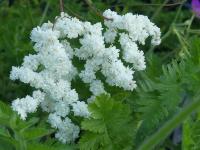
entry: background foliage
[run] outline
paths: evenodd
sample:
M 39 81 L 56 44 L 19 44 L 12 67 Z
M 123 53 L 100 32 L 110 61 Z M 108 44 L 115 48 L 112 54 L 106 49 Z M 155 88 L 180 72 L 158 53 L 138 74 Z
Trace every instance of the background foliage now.
M 89 108 L 92 114 L 92 118 L 83 120 L 80 124 L 82 131 L 79 139 L 74 143 L 70 145 L 63 145 L 54 140 L 53 135 L 54 131 L 46 124 L 45 117 L 40 117 L 39 113 L 32 114 L 27 121 L 21 121 L 17 115 L 9 107 L 11 101 L 19 97 L 23 97 L 32 90 L 30 87 L 21 83 L 11 81 L 8 76 L 12 66 L 20 65 L 24 56 L 29 53 L 33 53 L 32 44 L 29 39 L 29 35 L 32 28 L 49 20 L 53 20 L 55 16 L 59 15 L 59 2 L 54 0 L 0 0 L 0 89 L 0 149 L 5 150 L 11 150 L 15 149 L 24 150 L 43 150 L 47 149 L 52 150 L 77 149 L 90 150 L 107 150 L 138 149 L 143 142 L 148 139 L 177 114 L 190 104 L 199 91 L 200 87 L 200 39 L 199 18 L 192 13 L 190 5 L 191 1 L 181 0 L 100 0 L 64 0 L 65 11 L 71 15 L 83 20 L 87 20 L 93 22 L 102 21 L 101 12 L 106 9 L 110 8 L 121 14 L 129 12 L 142 14 L 146 15 L 161 28 L 162 34 L 162 44 L 157 47 L 149 47 L 148 45 L 142 48 L 145 52 L 147 63 L 147 69 L 143 72 L 136 74 L 138 83 L 137 91 L 129 92 L 116 88 L 108 89 L 112 96 L 103 95 L 98 97 L 94 103 L 90 104 Z M 200 115 L 198 110 L 188 117 L 183 119 L 179 125 L 154 147 L 155 150 L 162 150 L 166 149 L 175 150 L 196 150 L 200 149 Z M 85 93 L 82 97 L 89 94 L 80 87 L 79 93 Z

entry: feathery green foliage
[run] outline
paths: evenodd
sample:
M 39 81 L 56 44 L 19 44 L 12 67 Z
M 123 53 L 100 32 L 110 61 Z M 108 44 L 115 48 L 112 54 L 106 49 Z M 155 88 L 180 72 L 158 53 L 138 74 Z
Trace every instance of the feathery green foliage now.
M 199 56 L 200 48 L 200 38 L 191 38 L 191 45 L 189 48 L 189 54 L 185 54 L 184 58 L 174 60 L 169 64 L 163 65 L 162 70 L 162 74 L 152 79 L 145 75 L 143 75 L 144 79 L 144 82 L 140 82 L 139 87 L 137 91 L 137 98 L 135 106 L 138 112 L 142 113 L 141 118 L 142 122 L 140 127 L 137 133 L 137 142 L 138 144 L 146 138 L 152 134 L 157 131 L 157 129 L 161 126 L 175 114 L 183 108 L 189 103 L 191 102 L 193 96 L 195 95 L 199 88 L 200 82 L 200 69 L 196 66 L 200 66 Z
M 134 128 L 133 119 L 130 114 L 131 114 L 130 108 L 126 105 L 120 102 L 114 100 L 110 97 L 107 95 L 102 95 L 98 97 L 97 96 L 96 100 L 89 105 L 89 109 L 91 113 L 91 117 L 87 119 L 84 120 L 81 125 L 84 132 L 79 142 L 80 148 L 80 149 L 85 150 L 95 150 L 99 149 L 106 150 L 113 150 L 132 149 L 134 138 Z
M 188 150 L 186 149 L 192 150 L 196 150 L 200 149 L 200 130 L 199 125 L 200 127 L 200 123 L 199 119 L 195 119 L 194 121 L 194 119 L 190 117 L 189 119 L 184 122 L 183 127 L 183 141 L 182 146 L 183 150 Z

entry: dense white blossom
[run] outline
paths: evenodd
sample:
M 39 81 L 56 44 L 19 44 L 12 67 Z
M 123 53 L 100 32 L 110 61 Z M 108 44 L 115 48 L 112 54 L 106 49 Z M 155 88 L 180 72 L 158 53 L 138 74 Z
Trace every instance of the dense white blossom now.
M 133 75 L 134 71 L 128 67 L 124 66 L 121 60 L 118 60 L 114 62 L 108 62 L 103 64 L 102 69 L 102 73 L 107 77 L 106 81 L 111 85 L 113 86 L 115 85 L 124 88 L 126 90 L 134 90 L 132 89 L 136 88 L 136 83 L 133 79 Z
M 73 107 L 72 111 L 73 111 L 75 116 L 88 117 L 89 116 L 89 112 L 87 108 L 87 104 L 86 103 L 82 101 L 78 101 L 77 103 L 73 103 L 72 106 Z
M 113 29 L 107 29 L 105 33 L 104 34 L 106 44 L 107 43 L 113 43 L 117 35 L 117 32 Z
M 49 115 L 48 120 L 52 127 L 55 128 L 62 128 L 62 120 L 60 116 L 54 113 L 50 114 Z
M 127 34 L 122 33 L 121 35 L 120 33 L 120 37 L 119 41 L 121 45 L 123 48 L 123 58 L 126 62 L 131 63 L 132 63 L 134 68 L 137 70 L 144 70 L 146 68 L 145 59 L 143 51 L 138 50 L 138 47 L 136 43 L 131 40 Z
M 93 81 L 90 85 L 90 91 L 95 95 L 99 95 L 105 93 L 104 87 L 103 83 L 99 80 L 93 80 Z
M 115 29 L 114 32 L 119 29 L 119 30 L 123 30 L 127 31 L 129 36 L 134 42 L 138 42 L 142 44 L 145 44 L 145 41 L 147 37 L 152 36 L 152 44 L 157 45 L 159 45 L 161 41 L 160 37 L 161 33 L 160 30 L 154 23 L 150 22 L 150 21 L 147 16 L 139 15 L 133 15 L 132 13 L 128 13 L 124 15 L 121 16 L 114 12 L 109 9 L 102 14 L 107 18 L 112 18 L 109 20 L 105 20 L 105 24 L 110 30 Z
M 57 16 L 56 21 L 56 23 L 54 29 L 58 31 L 60 31 L 61 37 L 65 37 L 66 36 L 71 39 L 72 38 L 76 38 L 80 35 L 83 34 L 84 31 L 83 22 L 79 21 L 77 18 L 73 18 L 67 14 L 63 12 L 62 12 L 60 17 L 58 18 Z
M 32 96 L 27 96 L 21 99 L 17 99 L 13 101 L 12 106 L 13 110 L 17 111 L 22 119 L 26 119 L 28 113 L 32 113 L 36 111 L 39 106 L 42 110 L 49 113 L 48 121 L 52 127 L 57 129 L 55 136 L 57 139 L 64 143 L 73 142 L 78 136 L 80 131 L 79 127 L 70 120 L 70 115 L 85 117 L 89 117 L 90 113 L 88 110 L 86 100 L 81 101 L 79 95 L 74 87 L 72 88 L 71 82 L 77 78 L 80 78 L 89 88 L 92 94 L 87 101 L 90 102 L 94 100 L 96 96 L 106 92 L 104 85 L 115 86 L 122 88 L 125 90 L 132 90 L 136 88 L 136 82 L 134 79 L 134 71 L 144 70 L 146 67 L 144 54 L 142 50 L 139 50 L 139 44 L 145 44 L 145 40 L 150 36 L 152 37 L 152 44 L 157 45 L 160 43 L 160 29 L 153 24 L 146 16 L 138 15 L 134 15 L 130 13 L 121 16 L 110 10 L 106 10 L 103 15 L 107 18 L 104 22 L 104 26 L 102 23 L 91 24 L 90 22 L 83 22 L 62 12 L 60 17 L 56 17 L 54 25 L 52 22 L 44 23 L 41 27 L 37 27 L 32 30 L 30 38 L 34 44 L 35 53 L 24 57 L 22 66 L 18 67 L 13 67 L 9 77 L 13 80 L 19 80 L 24 83 L 27 83 L 39 91 L 34 91 Z M 74 59 L 78 59 L 85 63 L 81 64 L 83 69 L 78 68 L 74 63 Z M 72 41 L 74 39 L 80 43 L 74 46 Z M 105 78 L 105 82 L 100 80 Z M 98 75 L 104 76 L 101 78 Z
M 27 113 L 30 113 L 35 112 L 38 106 L 41 102 L 42 101 L 44 100 L 44 96 L 45 94 L 40 91 L 34 91 L 32 97 L 27 95 L 26 97 L 21 99 L 15 99 L 17 100 L 13 101 L 12 106 L 13 110 L 17 111 L 20 116 L 23 120 L 25 120 L 27 116 Z
M 62 142 L 65 143 L 67 142 L 68 143 L 75 140 L 78 137 L 80 130 L 78 126 L 73 124 L 70 119 L 66 117 L 67 118 L 63 119 L 58 115 L 54 114 L 50 114 L 48 120 L 52 127 L 58 129 L 58 131 L 55 135 L 56 138 Z
M 78 138 L 79 132 L 80 132 L 80 128 L 76 125 L 73 124 L 69 118 L 65 118 L 62 122 L 61 125 L 63 126 L 59 128 L 57 134 L 56 132 L 55 137 L 63 143 L 71 143 L 69 142 L 76 140 L 74 139 Z

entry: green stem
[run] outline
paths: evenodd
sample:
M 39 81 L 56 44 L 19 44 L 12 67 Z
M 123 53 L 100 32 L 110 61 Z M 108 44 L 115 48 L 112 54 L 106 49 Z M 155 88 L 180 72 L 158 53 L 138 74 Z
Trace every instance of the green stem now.
M 17 146 L 16 149 L 17 150 L 26 150 L 27 148 L 26 142 L 24 138 L 21 136 L 19 132 L 15 131 L 15 139 L 18 143 L 20 145 L 15 145 Z
M 77 18 L 82 21 L 83 21 L 87 20 L 83 17 L 85 16 L 81 16 L 75 12 L 67 6 L 63 7 L 67 10 L 67 12 L 71 13 L 71 15 L 76 17 Z
M 181 12 L 183 6 L 186 1 L 187 0 L 183 0 L 181 5 L 179 7 L 173 22 L 174 24 L 176 22 Z
M 46 16 L 48 9 L 49 9 L 50 1 L 47 1 L 47 3 L 45 7 L 44 11 L 39 23 L 39 25 L 40 27 L 43 22 Z
M 100 11 L 99 13 L 99 11 L 93 4 L 92 0 L 85 0 L 86 4 L 88 5 L 90 9 L 96 13 L 96 15 L 100 17 L 104 20 L 112 20 L 112 18 L 108 18 L 103 16 L 101 13 Z
M 173 31 L 176 35 L 180 43 L 183 48 L 183 49 L 187 54 L 188 52 L 187 45 L 188 45 L 187 41 L 182 37 L 176 28 L 177 27 L 173 27 Z
M 151 20 L 154 20 L 158 14 L 159 14 L 163 7 L 167 4 L 169 0 L 165 0 L 161 6 L 160 4 L 160 6 L 156 11 L 151 18 Z
M 195 34 L 200 34 L 200 30 L 191 29 L 187 32 Z
M 23 139 L 22 138 L 19 142 L 20 146 L 20 150 L 26 150 L 27 149 L 26 146 L 27 148 L 25 140 Z
M 161 38 L 162 43 L 167 37 L 169 37 L 172 31 L 172 29 L 170 27 L 169 29 Z M 155 46 L 151 46 L 151 47 L 146 54 L 147 56 L 153 52 L 155 48 Z
M 193 22 L 194 18 L 195 18 L 195 14 L 194 13 L 189 21 L 189 23 L 187 29 L 186 37 L 188 37 L 190 32 L 189 31 Z
M 164 34 L 163 37 L 161 38 L 161 41 L 163 42 L 166 38 L 170 36 L 170 34 L 172 33 L 172 29 L 171 28 L 172 28 L 172 26 L 174 26 L 175 23 L 175 24 L 179 16 L 184 3 L 186 0 L 183 0 L 180 5 L 176 14 L 172 22 L 170 25 L 169 30 Z M 147 52 L 147 55 L 152 53 L 154 50 L 155 49 L 155 46 L 153 46 L 149 49 L 149 51 Z M 164 7 L 164 5 L 161 6 L 158 9 L 155 13 L 157 13 L 157 12 L 159 13 L 161 11 L 162 7 Z M 155 14 L 152 17 L 154 20 Z M 165 4 L 166 1 L 163 4 Z M 159 10 L 159 12 L 158 11 Z
M 186 119 L 187 115 L 188 116 L 200 106 L 200 102 L 199 98 L 200 96 L 198 95 L 192 103 L 184 108 L 182 108 L 184 109 L 180 112 L 170 120 L 161 128 L 153 135 L 140 146 L 138 150 L 150 150 L 152 149 L 158 144 L 171 133 L 174 128 L 175 128 Z
M 31 6 L 30 1 L 27 1 L 28 14 L 31 22 L 32 26 L 34 26 L 34 22 L 31 10 L 31 8 L 30 4 Z

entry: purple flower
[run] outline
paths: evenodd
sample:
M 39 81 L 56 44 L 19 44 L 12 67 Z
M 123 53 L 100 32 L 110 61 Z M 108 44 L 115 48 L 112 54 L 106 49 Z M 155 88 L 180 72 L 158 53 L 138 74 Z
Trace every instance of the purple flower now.
M 200 16 L 200 1 L 198 0 L 192 0 L 192 10 L 199 18 Z

